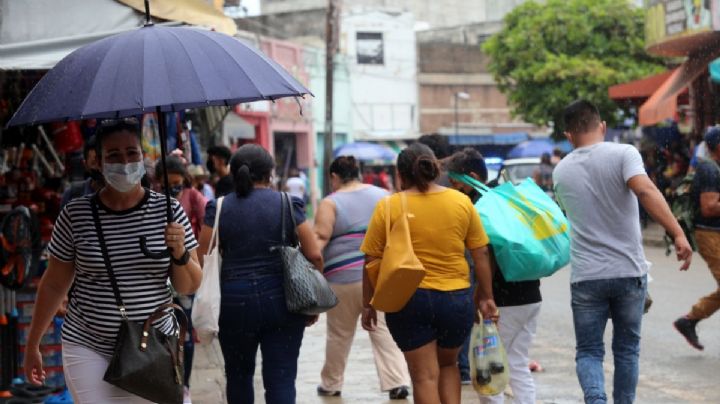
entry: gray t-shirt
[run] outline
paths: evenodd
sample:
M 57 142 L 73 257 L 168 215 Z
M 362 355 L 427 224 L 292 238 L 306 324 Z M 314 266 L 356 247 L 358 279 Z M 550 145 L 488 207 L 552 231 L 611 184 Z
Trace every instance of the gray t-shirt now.
M 638 200 L 627 184 L 628 180 L 638 175 L 646 175 L 641 156 L 634 146 L 602 142 L 575 150 L 562 160 L 554 170 L 553 176 L 556 198 L 565 211 L 571 224 L 571 282 L 643 276 L 648 268 L 644 255 L 640 225 Z

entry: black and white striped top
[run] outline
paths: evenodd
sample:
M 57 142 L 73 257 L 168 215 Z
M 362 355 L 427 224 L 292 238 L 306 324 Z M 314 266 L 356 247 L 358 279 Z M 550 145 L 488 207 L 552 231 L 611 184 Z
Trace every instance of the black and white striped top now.
M 63 340 L 83 345 L 99 353 L 108 355 L 112 354 L 121 320 L 108 273 L 105 266 L 91 210 L 92 195 L 72 200 L 63 210 L 56 222 L 48 249 L 53 256 L 62 261 L 75 263 L 75 286 L 69 301 L 68 309 L 62 332 Z M 159 251 L 166 248 L 164 233 L 166 224 L 165 196 L 157 192 L 146 190 L 144 198 L 136 207 L 122 211 L 112 211 L 99 201 L 99 215 L 111 264 L 118 282 L 121 297 L 130 320 L 142 322 L 159 306 L 172 300 L 168 285 L 170 258 L 157 260 L 146 257 L 140 249 L 139 238 L 145 235 L 150 251 Z M 172 203 L 175 221 L 185 226 L 185 245 L 188 250 L 196 249 L 197 244 L 188 219 L 178 201 L 173 198 Z M 174 322 L 169 314 L 153 324 L 164 333 L 172 333 Z

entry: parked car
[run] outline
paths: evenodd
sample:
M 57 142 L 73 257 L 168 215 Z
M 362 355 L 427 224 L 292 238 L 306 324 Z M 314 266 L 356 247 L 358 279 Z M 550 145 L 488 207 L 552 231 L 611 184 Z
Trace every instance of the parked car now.
M 529 158 L 525 158 L 509 159 L 504 161 L 497 178 L 497 183 L 500 184 L 507 182 L 511 182 L 516 185 L 518 184 L 527 178 L 532 178 L 534 174 L 540 167 L 540 157 L 531 157 Z

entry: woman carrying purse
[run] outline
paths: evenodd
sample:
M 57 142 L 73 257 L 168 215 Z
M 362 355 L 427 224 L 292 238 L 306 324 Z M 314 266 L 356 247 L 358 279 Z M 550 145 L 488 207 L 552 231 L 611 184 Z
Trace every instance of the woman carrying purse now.
M 24 367 L 27 381 L 41 385 L 45 378 L 39 344 L 55 313 L 74 282 L 62 331 L 63 366 L 66 381 L 75 403 L 144 403 L 149 402 L 103 380 L 118 340 L 118 331 L 126 317 L 130 322 L 144 322 L 158 307 L 171 302 L 171 294 L 167 285 L 168 275 L 173 286 L 179 293 L 192 294 L 198 287 L 202 276 L 196 253 L 197 244 L 188 219 L 177 200 L 172 200 L 174 222 L 166 224 L 166 197 L 141 186 L 141 179 L 145 172 L 140 139 L 140 128 L 136 119 L 102 121 L 96 137 L 96 146 L 106 184 L 97 194 L 73 199 L 61 212 L 56 222 L 48 249 L 50 253 L 49 264 L 39 286 L 28 338 Z M 139 237 L 145 237 L 150 250 L 155 251 L 168 246 L 172 251 L 172 256 L 156 259 L 145 256 L 139 245 Z M 165 313 L 152 324 L 165 335 L 176 332 L 172 314 Z M 118 307 L 111 276 L 115 278 L 122 300 L 122 306 Z M 112 276 L 104 258 L 108 258 L 112 266 Z
M 377 313 L 370 303 L 374 293 L 368 275 L 368 267 L 375 260 L 382 259 L 387 244 L 386 221 L 393 225 L 406 214 L 412 249 L 426 272 L 416 291 L 400 311 L 386 313 L 386 321 L 391 334 L 407 361 L 413 385 L 413 396 L 416 404 L 432 403 L 459 404 L 461 393 L 460 374 L 457 364 L 459 352 L 475 321 L 480 321 L 476 314 L 479 310 L 484 317 L 496 319 L 496 309 L 492 294 L 491 271 L 487 245 L 489 241 L 478 216 L 470 200 L 460 192 L 437 185 L 435 181 L 439 175 L 439 164 L 432 151 L 425 145 L 415 143 L 400 153 L 397 163 L 402 192 L 392 196 L 388 202 L 377 204 L 369 225 L 361 250 L 366 254 L 362 324 L 366 330 L 374 330 L 377 322 Z M 469 268 L 464 256 L 466 247 L 470 252 L 475 264 L 477 288 L 472 291 L 469 274 Z
M 222 259 L 221 276 L 221 305 L 219 321 L 219 339 L 224 358 L 227 381 L 227 399 L 229 403 L 253 403 L 255 398 L 253 383 L 257 350 L 261 350 L 263 382 L 265 387 L 265 401 L 269 403 L 293 404 L 296 397 L 295 383 L 299 352 L 305 328 L 317 321 L 317 317 L 291 313 L 287 309 L 284 289 L 283 262 L 276 248 L 283 243 L 282 229 L 287 228 L 285 238 L 292 240 L 297 236 L 302 254 L 320 271 L 323 266 L 322 255 L 312 228 L 305 218 L 303 200 L 292 198 L 292 211 L 283 208 L 284 196 L 271 188 L 271 177 L 275 162 L 271 155 L 261 146 L 249 144 L 240 147 L 229 163 L 235 183 L 235 192 L 225 196 L 220 213 L 219 243 Z M 205 222 L 200 235 L 200 255 L 208 250 L 215 218 L 216 206 L 214 200 L 207 205 Z M 292 214 L 297 227 L 292 226 Z

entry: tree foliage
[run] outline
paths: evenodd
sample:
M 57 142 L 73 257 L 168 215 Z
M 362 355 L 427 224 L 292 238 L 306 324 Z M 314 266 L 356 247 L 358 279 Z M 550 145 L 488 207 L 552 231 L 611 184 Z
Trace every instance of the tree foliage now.
M 514 114 L 527 122 L 542 126 L 554 123 L 555 136 L 562 134 L 562 111 L 567 104 L 578 98 L 588 99 L 597 105 L 604 119 L 611 125 L 616 124 L 618 107 L 608 96 L 608 86 L 640 78 L 663 70 L 662 62 L 647 55 L 644 50 L 644 13 L 626 0 L 549 0 L 542 3 L 529 1 L 518 7 L 505 17 L 503 29 L 484 44 L 483 49 L 490 57 L 489 69 L 503 93 L 507 95 Z

